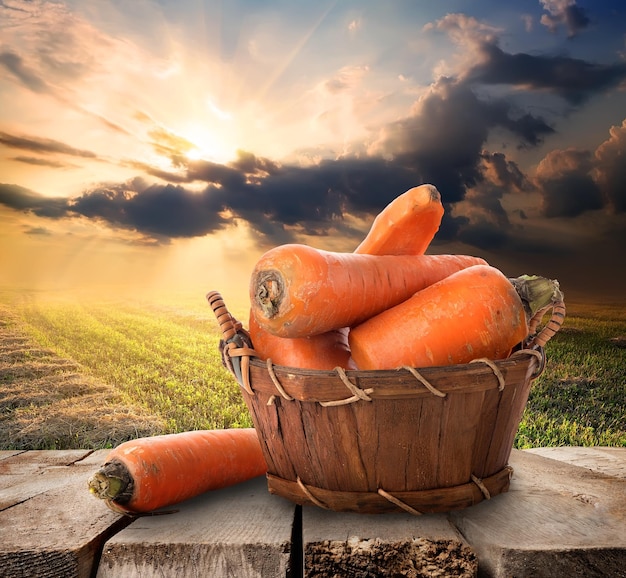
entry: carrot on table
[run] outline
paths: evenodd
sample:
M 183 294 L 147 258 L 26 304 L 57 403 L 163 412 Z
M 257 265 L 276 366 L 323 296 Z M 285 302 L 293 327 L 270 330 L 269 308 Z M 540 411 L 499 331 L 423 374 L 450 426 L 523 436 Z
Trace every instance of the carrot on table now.
M 286 244 L 271 249 L 260 258 L 252 273 L 250 281 L 250 295 L 251 307 L 258 323 L 266 331 L 282 337 L 305 337 L 356 324 L 403 301 L 418 291 L 466 267 L 486 263 L 483 259 L 465 255 L 373 255 L 324 251 L 300 244 Z
M 376 217 L 367 235 L 353 252 L 362 254 L 383 255 L 424 254 L 439 228 L 444 212 L 440 194 L 436 187 L 430 184 L 425 184 L 414 187 L 397 197 L 382 210 Z
M 513 347 L 525 340 L 529 333 L 528 323 L 534 312 L 530 309 L 544 307 L 551 300 L 558 283 L 554 281 L 543 288 L 543 293 L 528 309 L 511 281 L 499 269 L 486 265 L 477 265 L 462 270 L 416 293 L 404 302 L 377 315 L 350 329 L 349 340 L 352 356 L 359 370 L 392 369 L 405 366 L 424 367 L 467 363 L 476 358 L 502 359 L 509 355 Z
M 202 430 L 140 438 L 122 443 L 109 453 L 104 464 L 88 481 L 89 491 L 113 508 L 126 513 L 146 513 L 169 506 L 211 490 L 215 490 L 239 483 L 266 473 L 267 467 L 256 430 L 252 428 L 234 428 L 221 430 Z
M 259 358 L 265 360 L 269 358 L 273 364 L 304 369 L 331 370 L 339 366 L 345 369 L 355 369 L 354 363 L 351 359 L 348 343 L 348 328 L 337 329 L 309 337 L 295 338 L 285 338 L 274 335 L 261 328 L 251 310 L 249 322 L 249 334 L 255 351 Z

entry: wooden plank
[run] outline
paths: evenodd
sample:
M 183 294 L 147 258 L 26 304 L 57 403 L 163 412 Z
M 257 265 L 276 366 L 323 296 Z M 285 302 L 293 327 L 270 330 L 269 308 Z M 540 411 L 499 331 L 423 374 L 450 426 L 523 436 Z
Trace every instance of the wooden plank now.
M 570 464 L 585 468 L 607 475 L 626 479 L 626 448 L 622 447 L 594 447 L 565 446 L 559 447 L 533 448 L 525 451 L 548 458 L 566 462 Z
M 71 476 L 68 476 L 68 466 L 80 462 L 84 466 L 91 466 L 91 462 L 83 461 L 95 452 L 91 450 L 42 450 L 21 452 L 0 461 L 0 511 L 27 500 L 38 494 L 54 488 L 71 480 Z M 95 459 L 102 460 L 107 451 L 96 452 Z
M 497 578 L 514 576 L 518 578 L 551 578 L 555 576 L 584 576 L 588 578 L 598 578 L 606 576 L 624 576 L 626 556 L 626 480 L 536 455 L 525 451 L 513 450 L 509 459 L 514 471 L 509 492 L 462 511 L 452 512 L 448 515 L 478 555 L 481 575 Z
M 18 454 L 20 453 L 24 453 L 25 450 L 0 450 L 0 461 L 1 461 L 8 458 Z
M 26 452 L 9 459 L 20 458 L 9 469 L 14 474 L 5 474 L 3 481 L 12 479 L 18 483 L 3 487 L 5 507 L 0 513 L 0 577 L 49 578 L 87 578 L 92 576 L 104 541 L 113 533 L 129 523 L 130 519 L 112 512 L 100 501 L 91 496 L 87 488 L 87 480 L 97 468 L 107 452 L 82 451 L 77 453 L 87 457 L 83 460 L 75 461 L 77 452 Z
M 459 533 L 448 521 L 445 514 L 414 516 L 407 514 L 371 514 L 339 513 L 312 507 L 302 507 L 302 535 L 304 555 L 304 577 L 333 578 L 340 576 L 413 576 L 446 577 L 450 576 L 475 577 L 478 568 L 476 556 Z
M 10 482 L 9 478 L 3 480 L 1 476 L 8 476 L 31 475 L 46 469 L 51 466 L 66 466 L 83 459 L 89 456 L 94 450 L 29 450 L 31 451 L 11 452 L 7 452 L 9 455 L 4 459 L 0 460 L 0 487 Z
M 204 494 L 174 507 L 177 511 L 171 514 L 138 518 L 133 523 L 110 539 L 105 545 L 96 578 L 161 578 L 165 576 L 204 578 L 235 576 L 239 578 L 256 577 L 270 578 L 292 576 L 294 562 L 292 548 L 292 536 L 296 507 L 288 501 L 268 493 L 265 476 L 232 487 Z

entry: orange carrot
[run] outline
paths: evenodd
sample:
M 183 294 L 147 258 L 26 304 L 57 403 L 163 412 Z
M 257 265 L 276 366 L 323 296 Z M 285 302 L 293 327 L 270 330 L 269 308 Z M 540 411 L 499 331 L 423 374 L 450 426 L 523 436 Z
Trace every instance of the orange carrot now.
M 223 488 L 265 474 L 267 469 L 255 428 L 236 428 L 220 430 L 202 430 L 140 438 L 122 443 L 108 454 L 105 464 L 90 478 L 88 485 L 91 492 L 98 497 L 105 500 L 110 507 L 125 513 L 145 513 L 169 506 L 211 490 Z
M 352 328 L 349 337 L 352 356 L 359 370 L 390 369 L 406 366 L 421 367 L 467 363 L 476 358 L 501 359 L 507 357 L 514 346 L 524 341 L 528 334 L 528 322 L 533 313 L 522 300 L 512 282 L 496 268 L 486 265 L 476 265 L 460 271 L 420 291 L 404 302 L 383 312 Z M 551 298 L 554 287 L 554 281 L 544 296 Z M 533 307 L 544 307 L 546 299 L 538 300 Z
M 306 369 L 331 370 L 338 366 L 347 369 L 355 369 L 354 363 L 351 359 L 348 343 L 348 328 L 333 330 L 309 337 L 297 338 L 285 338 L 274 335 L 262 329 L 251 310 L 249 325 L 249 332 L 255 352 L 263 360 L 270 358 L 273 364 Z
M 367 236 L 353 252 L 362 254 L 385 255 L 424 254 L 439 228 L 444 212 L 440 193 L 433 185 L 426 184 L 410 189 L 396 198 L 377 215 Z
M 372 255 L 323 251 L 304 245 L 289 244 L 276 247 L 264 254 L 256 264 L 250 279 L 250 292 L 251 308 L 258 323 L 264 330 L 281 337 L 305 337 L 357 324 L 372 316 L 400 303 L 418 291 L 464 268 L 477 264 L 485 264 L 484 259 L 463 255 Z

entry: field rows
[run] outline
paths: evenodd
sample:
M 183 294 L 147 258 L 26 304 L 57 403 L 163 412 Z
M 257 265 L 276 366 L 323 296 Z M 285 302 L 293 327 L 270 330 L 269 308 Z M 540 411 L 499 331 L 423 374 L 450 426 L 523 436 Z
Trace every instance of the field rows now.
M 219 335 L 216 321 L 208 305 L 179 308 L 163 304 L 70 300 L 44 300 L 30 296 L 0 293 L 0 318 L 4 324 L 2 338 L 6 348 L 13 342 L 12 357 L 2 358 L 0 384 L 6 392 L 36 386 L 43 392 L 28 406 L 2 402 L 0 447 L 8 449 L 12 438 L 6 434 L 22 412 L 44 410 L 54 421 L 58 404 L 65 400 L 64 420 L 70 420 L 71 414 L 91 416 L 90 427 L 97 429 L 98 416 L 108 408 L 135 408 L 128 416 L 128 420 L 154 420 L 148 424 L 150 433 L 171 432 L 210 428 L 247 427 L 252 424 L 237 384 L 221 363 L 218 347 Z M 624 406 L 626 395 L 626 352 L 623 342 L 626 331 L 626 315 L 622 308 L 604 309 L 587 307 L 568 314 L 565 326 L 547 345 L 548 368 L 535 382 L 516 440 L 516 447 L 571 445 L 626 446 L 626 416 Z M 43 429 L 38 447 L 56 447 L 75 444 L 114 445 L 139 432 L 141 428 L 119 428 L 119 436 L 87 434 L 68 438 L 57 434 L 63 423 Z M 38 374 L 26 380 L 19 373 L 38 356 L 45 356 L 48 364 L 56 365 L 48 376 Z M 72 397 L 71 406 L 60 394 L 65 378 L 78 383 L 88 395 Z M 107 388 L 107 401 L 94 401 L 93 394 Z M 47 437 L 46 431 L 58 432 Z

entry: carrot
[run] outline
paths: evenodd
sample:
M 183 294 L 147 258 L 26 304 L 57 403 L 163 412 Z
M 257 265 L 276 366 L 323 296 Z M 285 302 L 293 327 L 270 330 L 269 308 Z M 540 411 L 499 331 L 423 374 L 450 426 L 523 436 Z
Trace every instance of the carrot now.
M 251 274 L 250 285 L 251 309 L 260 326 L 265 330 L 281 337 L 304 337 L 354 325 L 403 301 L 419 290 L 440 280 L 461 269 L 477 264 L 485 264 L 484 259 L 463 255 L 371 255 L 322 251 L 305 245 L 287 244 L 272 248 L 260 258 Z
M 285 338 L 274 335 L 262 329 L 251 310 L 249 324 L 249 332 L 255 351 L 260 359 L 271 359 L 273 364 L 306 369 L 331 370 L 338 366 L 347 369 L 355 369 L 354 363 L 351 359 L 348 343 L 348 328 L 337 329 L 309 337 L 295 338 Z
M 359 370 L 392 369 L 405 366 L 422 367 L 467 363 L 476 358 L 502 359 L 509 355 L 513 347 L 524 341 L 529 332 L 528 323 L 534 314 L 533 308 L 544 307 L 558 283 L 554 282 L 544 289 L 544 298 L 533 303 L 523 302 L 512 282 L 496 268 L 486 265 L 476 265 L 460 271 L 420 291 L 404 302 L 383 312 L 352 328 L 349 337 L 352 356 Z
M 236 428 L 220 430 L 202 430 L 140 438 L 122 443 L 109 453 L 104 464 L 88 481 L 89 491 L 113 508 L 128 514 L 149 512 L 172 505 L 210 490 L 220 489 L 265 474 L 267 469 L 255 428 Z
M 425 184 L 410 189 L 396 198 L 377 215 L 367 235 L 354 252 L 361 254 L 383 255 L 424 254 L 439 228 L 444 212 L 440 194 L 434 185 Z

